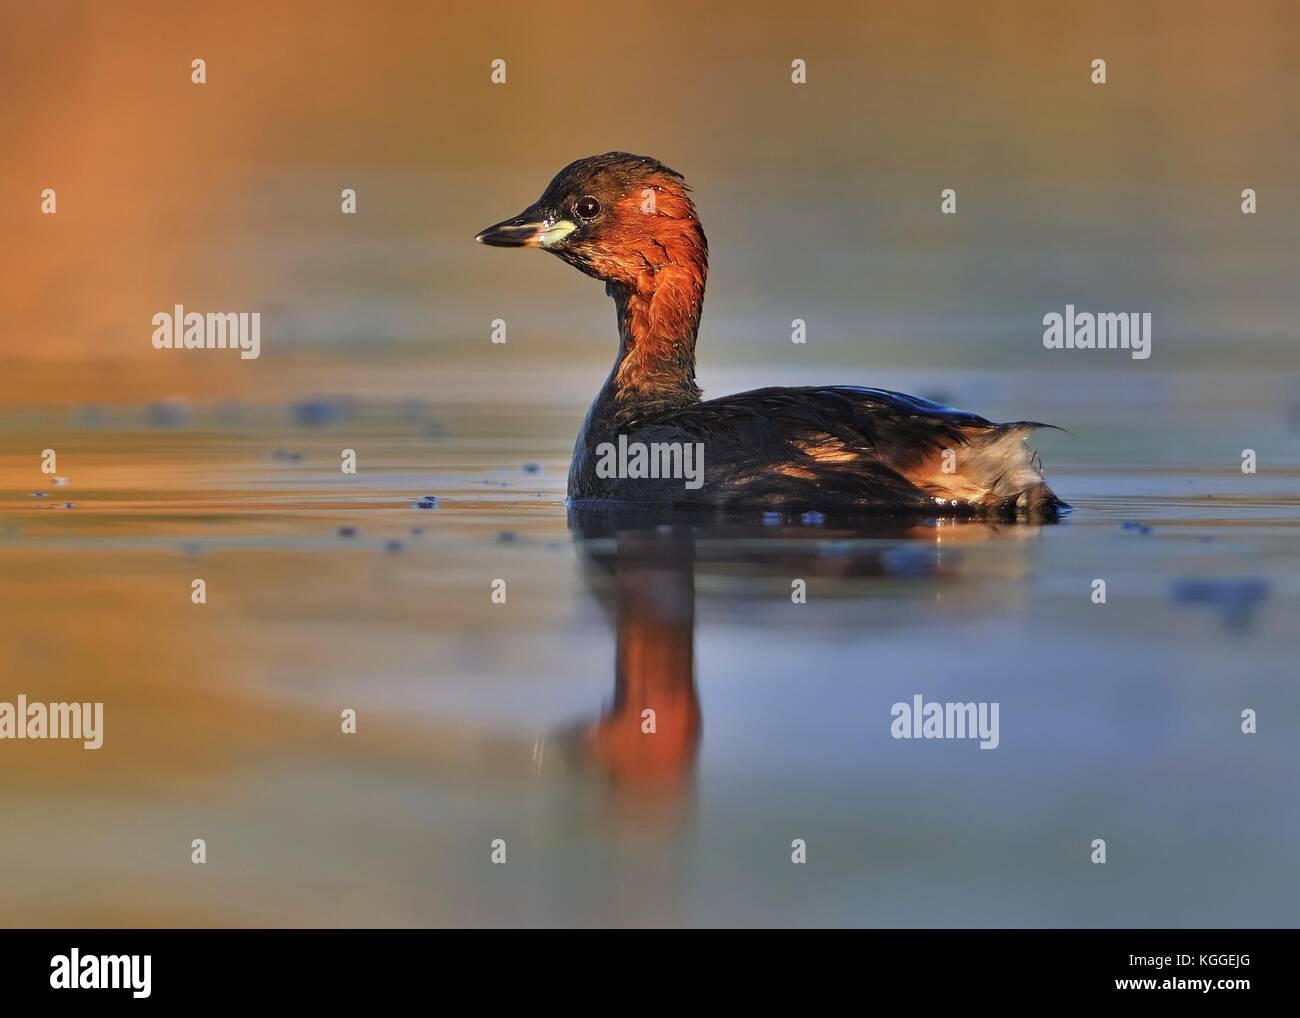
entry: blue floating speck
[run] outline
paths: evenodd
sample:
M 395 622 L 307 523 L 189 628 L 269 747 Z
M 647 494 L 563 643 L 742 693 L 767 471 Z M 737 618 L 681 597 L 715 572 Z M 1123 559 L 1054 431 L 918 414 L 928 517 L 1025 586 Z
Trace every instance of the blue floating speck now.
M 158 426 L 167 427 L 182 426 L 188 423 L 190 419 L 190 410 L 188 404 L 181 400 L 172 399 L 155 402 L 149 406 L 147 412 L 150 423 Z
M 802 514 L 800 521 L 807 525 L 819 526 L 823 524 L 826 519 L 825 515 L 817 511 L 809 511 Z
M 938 563 L 933 551 L 921 548 L 900 547 L 886 550 L 881 554 L 881 561 L 888 572 L 897 575 L 912 577 L 929 575 L 935 571 Z
M 521 468 L 525 473 L 534 474 L 540 472 L 541 468 L 540 464 L 534 463 L 524 463 Z
M 762 514 L 762 521 L 764 525 L 780 525 L 783 521 L 783 516 L 780 512 L 768 511 Z
M 1268 598 L 1272 586 L 1265 580 L 1252 578 L 1241 580 L 1183 580 L 1176 583 L 1172 590 L 1172 596 L 1177 603 L 1192 604 L 1206 604 L 1217 610 L 1225 626 L 1230 629 L 1243 630 L 1249 628 L 1257 605 Z
M 303 425 L 323 425 L 340 420 L 344 415 L 344 406 L 341 400 L 327 397 L 314 397 L 293 404 L 293 412 L 296 423 Z

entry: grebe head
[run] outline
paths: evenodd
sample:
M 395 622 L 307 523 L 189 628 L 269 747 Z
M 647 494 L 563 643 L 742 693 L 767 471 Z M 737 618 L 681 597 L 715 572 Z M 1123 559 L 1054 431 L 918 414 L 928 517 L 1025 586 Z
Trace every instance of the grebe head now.
M 654 277 L 667 265 L 693 268 L 702 286 L 707 264 L 707 244 L 682 175 L 650 157 L 613 152 L 575 161 L 558 173 L 538 200 L 516 216 L 489 227 L 477 235 L 476 241 L 496 247 L 541 247 L 593 277 L 634 290 L 653 288 Z

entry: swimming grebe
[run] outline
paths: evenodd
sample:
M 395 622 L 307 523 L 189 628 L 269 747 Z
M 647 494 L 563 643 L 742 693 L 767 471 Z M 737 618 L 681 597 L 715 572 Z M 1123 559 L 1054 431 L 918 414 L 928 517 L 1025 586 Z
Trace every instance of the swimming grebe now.
M 1068 507 L 1047 487 L 1024 440 L 1040 423 L 997 423 L 931 401 L 884 390 L 847 386 L 765 388 L 702 402 L 695 378 L 695 347 L 707 275 L 708 245 L 683 176 L 653 158 L 614 152 L 575 161 L 558 173 L 538 200 L 516 216 L 485 229 L 475 239 L 492 246 L 542 248 L 604 283 L 616 306 L 620 344 L 614 367 L 591 407 L 576 443 L 568 480 L 568 498 L 575 504 L 598 501 L 708 506 L 890 511 L 933 514 L 1049 514 Z M 620 446 L 653 450 L 703 450 L 703 476 L 691 487 L 678 477 L 610 476 L 608 451 Z

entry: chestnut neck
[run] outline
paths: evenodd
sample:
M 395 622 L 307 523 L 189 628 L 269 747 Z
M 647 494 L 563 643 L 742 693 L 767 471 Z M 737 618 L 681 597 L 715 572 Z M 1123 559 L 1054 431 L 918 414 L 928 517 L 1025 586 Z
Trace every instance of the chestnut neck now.
M 706 266 L 688 263 L 684 265 L 670 264 L 651 265 L 631 283 L 607 282 L 606 292 L 615 302 L 620 343 L 617 359 L 597 402 L 610 402 L 615 418 L 621 423 L 635 422 L 653 414 L 698 402 L 701 392 L 695 380 L 695 349 L 702 308 Z

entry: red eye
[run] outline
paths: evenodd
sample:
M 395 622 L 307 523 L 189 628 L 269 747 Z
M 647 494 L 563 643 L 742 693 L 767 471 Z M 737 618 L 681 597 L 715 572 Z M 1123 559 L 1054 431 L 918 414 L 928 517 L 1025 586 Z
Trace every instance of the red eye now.
M 584 196 L 577 201 L 574 208 L 578 217 L 585 220 L 589 220 L 595 218 L 599 213 L 601 209 L 600 203 L 594 196 Z

